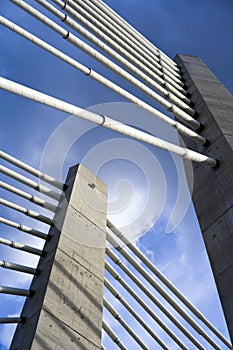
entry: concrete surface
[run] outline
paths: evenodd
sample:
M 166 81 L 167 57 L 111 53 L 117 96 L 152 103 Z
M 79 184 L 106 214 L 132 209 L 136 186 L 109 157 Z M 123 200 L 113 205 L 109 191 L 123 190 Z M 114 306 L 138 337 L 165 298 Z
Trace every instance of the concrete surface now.
M 32 282 L 31 289 L 35 291 L 34 295 L 26 301 L 22 314 L 26 321 L 18 326 L 11 345 L 11 350 L 31 349 L 35 350 L 42 349 L 69 349 L 94 350 L 101 349 L 102 317 L 104 278 L 105 248 L 105 236 L 107 201 L 107 187 L 102 182 L 81 165 L 71 168 L 67 177 L 65 195 L 61 201 L 54 220 L 55 225 L 50 231 L 52 238 L 45 243 L 46 256 L 40 259 L 38 267 L 41 271 L 40 275 L 35 277 Z
M 204 147 L 197 144 L 185 137 L 182 137 L 185 142 L 187 147 L 205 154 L 219 160 L 219 166 L 215 169 L 199 164 L 193 164 L 194 176 L 194 189 L 192 195 L 207 251 L 219 294 L 232 342 L 233 340 L 233 209 L 232 211 L 233 203 L 233 97 L 228 91 L 217 79 L 214 75 L 198 57 L 186 55 L 177 55 L 175 60 L 182 70 L 184 82 L 187 87 L 189 93 L 195 109 L 198 113 L 198 120 L 206 126 L 200 134 L 208 139 L 210 143 L 208 147 Z

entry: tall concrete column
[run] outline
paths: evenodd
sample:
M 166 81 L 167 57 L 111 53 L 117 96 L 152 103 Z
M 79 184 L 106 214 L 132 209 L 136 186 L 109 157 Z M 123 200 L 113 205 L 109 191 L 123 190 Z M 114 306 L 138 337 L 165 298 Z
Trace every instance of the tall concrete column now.
M 183 77 L 189 93 L 194 104 L 194 108 L 198 113 L 197 119 L 204 124 L 204 130 L 200 133 L 209 140 L 209 144 L 205 147 L 199 146 L 186 138 L 183 138 L 187 146 L 192 149 L 199 151 L 219 160 L 219 165 L 215 170 L 200 164 L 193 164 L 194 176 L 194 189 L 192 195 L 207 251 L 216 283 L 226 320 L 231 338 L 233 342 L 233 97 L 198 57 L 185 55 L 177 55 L 175 60 L 180 67 L 183 73 Z
M 32 297 L 27 299 L 22 314 L 24 322 L 18 326 L 11 345 L 11 349 L 56 350 L 67 349 L 72 350 L 101 350 L 102 313 L 104 278 L 106 213 L 107 209 L 107 186 L 81 165 L 70 168 L 66 183 L 65 194 L 60 203 L 54 221 L 55 225 L 50 230 L 51 239 L 46 242 L 45 249 L 46 255 L 40 259 L 38 267 L 41 273 L 33 279 L 31 287 L 33 292 Z

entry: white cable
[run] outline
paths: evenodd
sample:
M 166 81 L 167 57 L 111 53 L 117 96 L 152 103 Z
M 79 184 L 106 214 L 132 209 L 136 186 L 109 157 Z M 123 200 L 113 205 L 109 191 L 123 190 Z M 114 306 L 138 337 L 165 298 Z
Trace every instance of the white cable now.
M 22 265 L 17 264 L 10 262 L 0 260 L 0 267 L 7 269 L 13 270 L 16 271 L 30 274 L 35 275 L 37 274 L 37 269 L 30 267 Z
M 0 198 L 0 204 L 24 214 L 25 215 L 42 222 L 48 225 L 50 225 L 52 224 L 52 220 L 49 218 L 36 212 L 32 210 L 27 209 L 21 206 L 15 204 L 2 198 Z
M 123 27 L 140 42 L 143 48 L 146 47 L 148 50 L 148 54 L 154 53 L 156 57 L 157 55 L 162 54 L 162 59 L 174 70 L 178 72 L 179 72 L 179 70 L 176 63 L 169 57 L 164 53 L 157 48 L 144 36 L 131 25 L 126 21 L 103 1 L 96 0 L 92 0 L 93 2 L 109 16 L 111 17 L 119 24 Z
M 166 100 L 167 99 L 162 98 L 155 92 L 140 81 L 125 71 L 118 67 L 118 69 L 116 64 L 112 65 L 113 62 L 110 61 L 108 67 L 121 76 L 133 85 L 166 108 L 168 111 L 172 111 L 174 115 L 189 123 L 192 127 L 196 129 L 200 128 L 200 123 L 196 120 L 189 117 L 194 115 L 195 111 L 187 105 L 158 84 L 154 83 L 154 87 L 162 94 L 169 99 L 174 103 L 174 105 Z M 65 15 L 50 4 L 45 0 L 35 0 L 54 14 L 59 18 L 64 17 L 64 22 L 72 28 L 77 32 L 86 38 L 93 43 L 102 50 L 115 59 L 134 73 L 138 74 L 142 77 L 147 81 L 151 75 L 149 72 L 147 76 L 145 74 L 140 72 L 137 68 L 112 49 L 97 38 L 87 31 L 81 26 L 69 17 Z M 102 62 L 103 55 L 100 56 L 95 54 L 95 58 L 99 57 L 98 60 Z M 90 54 L 94 57 L 94 53 Z
M 181 292 L 168 280 L 156 266 L 152 264 L 148 258 L 143 254 L 142 254 L 140 250 L 125 237 L 122 232 L 119 231 L 116 226 L 112 224 L 108 219 L 107 222 L 107 227 L 129 248 L 157 277 L 159 279 L 175 294 L 175 296 L 179 298 L 184 304 L 188 308 L 216 335 L 230 350 L 232 347 L 230 343 L 227 340 L 204 316 Z
M 0 188 L 2 188 L 21 197 L 26 199 L 35 204 L 53 212 L 53 213 L 55 212 L 57 207 L 54 205 L 38 197 L 32 195 L 15 187 L 8 184 L 4 182 L 0 181 Z
M 80 64 L 76 61 L 35 36 L 1 16 L 0 17 L 0 22 L 10 29 L 16 32 L 27 39 L 31 41 L 35 44 L 39 46 L 80 70 L 90 77 L 127 99 L 131 102 L 136 104 L 143 108 L 154 115 L 167 123 L 171 126 L 177 129 L 178 132 L 182 133 L 191 138 L 195 141 L 199 143 L 204 145 L 206 143 L 206 139 L 188 128 L 180 123 L 175 121 L 146 103 L 141 100 L 104 77 L 91 69 L 84 66 Z M 77 41 L 79 39 L 72 35 L 73 40 Z M 13 0 L 11 1 L 17 1 Z
M 64 39 L 65 39 L 75 46 L 79 48 L 107 67 L 119 75 L 130 83 L 151 96 L 152 93 L 154 99 L 159 103 L 165 106 L 166 104 L 166 108 L 178 117 L 188 123 L 197 130 L 200 126 L 200 123 L 182 110 L 169 102 L 146 86 L 137 79 L 123 69 L 90 46 L 74 35 L 63 28 L 58 26 L 57 24 L 49 19 L 41 13 L 23 1 L 21 0 L 9 0 L 11 1 L 51 28 L 52 29 L 60 32 Z M 137 104 L 144 108 L 150 109 L 157 117 L 165 114 L 162 113 L 157 111 L 157 110 L 120 87 L 113 83 L 107 85 L 108 87 L 113 89 L 115 85 L 118 89 L 114 90 L 132 102 Z M 205 143 L 205 139 L 200 137 L 195 138 L 200 141 L 201 144 Z M 166 116 L 165 115 L 165 119 L 170 120 L 172 119 Z M 174 120 L 169 124 L 175 125 Z M 180 128 L 183 129 L 184 126 L 181 124 Z
M 106 249 L 106 253 L 112 261 L 122 269 L 128 276 L 146 295 L 166 316 L 195 346 L 200 350 L 206 350 L 194 336 L 187 329 L 178 319 L 177 317 L 173 316 L 171 312 L 163 305 L 165 304 L 161 302 L 156 298 L 154 293 L 153 293 L 147 288 L 145 283 L 142 283 L 130 269 L 126 267 L 126 265 L 122 263 L 120 259 L 115 255 L 111 249 L 107 248 Z M 117 276 L 116 279 L 118 280 Z
M 111 338 L 114 343 L 116 343 L 118 347 L 122 350 L 127 350 L 127 349 L 119 339 L 116 334 L 112 331 L 105 321 L 103 319 L 102 324 L 103 328 L 106 333 Z
M 45 195 L 58 201 L 61 199 L 61 194 L 58 193 L 43 185 L 41 185 L 34 181 L 24 176 L 19 174 L 16 172 L 11 170 L 4 166 L 0 165 L 0 172 L 10 177 L 15 179 L 15 180 L 20 182 L 28 186 Z M 2 79 L 4 78 L 0 78 L 0 80 Z
M 131 36 L 128 37 L 127 33 L 122 32 L 121 26 L 115 29 L 116 23 L 112 21 L 111 17 L 107 16 L 103 13 L 90 2 L 92 1 L 75 0 L 75 3 L 78 4 L 78 12 L 83 13 L 83 9 L 85 11 L 84 16 L 86 17 L 108 36 L 110 37 L 130 52 L 142 62 L 142 63 L 153 71 L 161 75 L 164 74 L 166 79 L 172 84 L 179 89 L 184 92 L 182 88 L 183 84 L 180 79 L 175 75 L 178 73 L 172 73 L 164 68 L 162 73 L 162 68 L 160 64 L 153 58 L 151 63 L 150 56 L 145 53 L 145 48 L 141 49 L 137 42 L 135 42 L 133 37 Z M 68 4 L 71 4 L 72 0 L 67 0 Z
M 169 349 L 164 343 L 155 333 L 144 321 L 138 314 L 130 305 L 118 292 L 106 278 L 104 280 L 105 287 L 111 292 L 113 296 L 121 302 L 121 303 L 130 313 L 139 323 L 153 338 L 164 350 L 169 350 Z
M 116 271 L 106 260 L 105 263 L 105 267 L 106 269 L 112 276 L 114 278 L 118 281 L 131 296 L 133 298 L 140 304 L 143 308 L 152 318 L 174 341 L 178 344 L 180 348 L 184 350 L 188 350 L 188 349 L 176 335 L 172 331 L 169 326 L 166 325 L 151 307 L 146 304 L 145 300 L 140 297 L 139 296 L 137 292 L 131 287 L 129 285 Z M 166 314 L 167 318 L 171 314 Z M 133 281 L 136 283 L 137 285 L 137 281 Z M 110 251 L 107 251 L 107 255 L 108 253 Z
M 14 249 L 25 251 L 25 252 L 41 256 L 42 254 L 43 256 L 43 251 L 39 249 L 17 242 L 11 240 L 7 240 L 3 238 L 0 238 L 0 244 L 6 245 Z
M 49 175 L 46 174 L 26 164 L 12 156 L 2 151 L 0 151 L 0 158 L 1 158 L 10 163 L 35 176 L 39 178 L 43 181 L 48 183 L 61 190 L 63 189 L 63 184 Z M 1 15 L 0 18 L 1 20 Z
M 189 114 L 193 116 L 195 112 L 192 108 L 188 106 L 191 101 L 168 83 L 166 83 L 164 79 L 155 74 L 151 70 L 146 70 L 147 74 L 143 73 L 143 65 L 123 48 L 110 38 L 98 29 L 81 15 L 67 4 L 60 0 L 51 0 L 55 3 L 60 6 L 63 10 L 90 30 L 99 37 L 100 37 L 108 44 L 116 49 L 120 54 L 119 54 L 94 36 L 88 31 L 87 31 L 75 21 L 71 20 L 67 15 L 63 21 L 66 23 L 76 31 L 93 43 L 106 53 L 112 57 L 118 60 L 119 62 L 149 85 L 154 88 L 179 107 L 185 111 Z M 54 7 L 48 6 L 48 3 L 41 0 L 35 0 L 44 6 L 49 7 L 50 11 L 54 11 Z M 57 16 L 59 15 L 56 10 Z M 168 94 L 170 90 L 171 94 Z M 64 8 L 64 4 L 66 5 Z
M 181 156 L 184 158 L 214 167 L 217 165 L 217 161 L 214 159 L 198 153 L 188 149 L 183 148 L 163 140 L 131 127 L 110 118 L 100 115 L 96 114 L 73 105 L 50 96 L 4 78 L 0 78 L 0 88 L 46 105 L 65 112 L 73 115 L 93 122 L 97 124 L 131 137 L 138 140 L 152 145 L 172 152 Z M 51 191 L 47 195 L 51 195 Z
M 138 344 L 141 348 L 145 350 L 149 350 L 148 348 L 140 339 L 135 333 L 128 325 L 119 314 L 110 304 L 106 299 L 107 298 L 103 298 L 103 304 L 104 306 L 109 312 L 122 326 L 130 335 Z
M 40 238 L 46 240 L 48 237 L 48 235 L 42 232 L 31 228 L 27 226 L 23 225 L 20 224 L 4 218 L 2 217 L 0 217 L 0 223 L 4 224 L 17 229 L 21 231 L 29 234 Z
M 125 257 L 130 263 L 151 285 L 179 314 L 183 317 L 185 321 L 189 323 L 197 333 L 201 335 L 205 340 L 209 342 L 213 348 L 217 350 L 221 350 L 217 343 L 210 338 L 206 331 L 201 328 L 189 315 L 171 296 L 167 293 L 165 289 L 160 286 L 142 266 L 138 264 L 136 260 L 122 247 L 119 246 L 114 238 L 110 236 L 107 231 L 107 240 Z M 123 265 L 119 258 L 116 256 L 118 263 Z
M 89 21 L 77 11 L 77 8 L 75 3 L 71 0 L 68 0 L 70 1 L 65 3 L 66 5 L 64 8 L 65 11 L 85 26 L 89 29 L 95 34 L 100 37 L 106 42 L 109 44 L 113 42 L 115 46 L 117 46 L 122 55 L 127 51 L 125 50 L 112 39 L 107 36 L 93 24 Z M 173 86 L 164 80 L 164 78 L 162 72 L 160 72 L 160 76 L 156 74 L 152 71 L 144 66 L 138 61 L 138 67 L 146 73 L 154 82 L 156 81 L 183 101 L 190 104 L 190 100 L 185 96 L 187 92 L 183 90 L 183 93 L 178 90 Z M 61 7 L 63 5 L 60 5 L 64 2 L 60 0 L 51 0 L 56 4 Z M 129 52 L 128 54 L 127 52 L 127 57 L 129 57 Z M 131 55 L 130 55 L 131 58 L 133 56 Z M 76 10 L 74 13 L 75 8 Z

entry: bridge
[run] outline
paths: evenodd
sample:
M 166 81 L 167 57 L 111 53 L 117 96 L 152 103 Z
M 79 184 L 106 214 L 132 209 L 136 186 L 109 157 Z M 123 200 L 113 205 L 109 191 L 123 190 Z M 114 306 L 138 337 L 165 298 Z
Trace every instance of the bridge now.
M 21 299 L 22 309 L 19 315 L 1 315 L 0 324 L 17 324 L 9 349 L 59 349 L 63 348 L 80 349 L 122 348 L 205 349 L 210 348 L 219 349 L 232 348 L 231 341 L 207 319 L 148 258 L 134 243 L 135 237 L 129 236 L 142 224 L 141 232 L 150 229 L 161 213 L 160 205 L 162 193 L 156 200 L 154 209 L 149 202 L 147 210 L 146 222 L 135 221 L 128 231 L 126 225 L 114 225 L 107 212 L 107 200 L 108 190 L 105 183 L 83 165 L 75 165 L 69 168 L 64 181 L 43 170 L 47 167 L 52 169 L 58 162 L 60 152 L 65 154 L 76 140 L 71 126 L 66 150 L 59 150 L 59 137 L 53 136 L 46 146 L 40 169 L 23 162 L 5 150 L 1 152 L 3 180 L 1 184 L 4 194 L 1 203 L 11 217 L 2 217 L 1 222 L 7 233 L 0 241 L 7 259 L 1 261 L 1 268 L 13 271 L 16 282 L 25 276 L 33 276 L 27 280 L 28 288 L 22 288 L 18 285 L 2 285 L 0 289 L 3 296 L 16 296 Z M 233 107 L 233 98 L 197 56 L 179 55 L 173 60 L 144 37 L 102 1 L 76 0 L 35 1 L 41 6 L 33 6 L 22 0 L 11 0 L 13 9 L 15 4 L 38 22 L 38 35 L 1 15 L 0 20 L 5 27 L 64 63 L 112 91 L 140 108 L 139 113 L 148 112 L 151 118 L 157 118 L 166 132 L 160 137 L 145 128 L 143 124 L 134 126 L 130 117 L 121 121 L 120 116 L 112 117 L 97 110 L 85 110 L 78 105 L 38 90 L 28 84 L 2 77 L 0 81 L 1 89 L 20 98 L 47 106 L 51 110 L 63 112 L 98 126 L 123 135 L 133 140 L 167 152 L 178 162 L 183 159 L 187 176 L 191 173 L 194 179 L 192 191 L 194 203 L 231 339 L 233 334 L 232 265 L 233 258 L 232 241 L 232 144 L 231 140 L 232 130 L 231 116 Z M 127 89 L 98 71 L 85 65 L 57 47 L 60 38 L 65 47 L 71 44 L 83 51 L 129 84 Z M 20 252 L 22 263 L 15 262 L 10 248 Z M 48 26 L 48 42 L 40 38 L 40 31 Z M 167 130 L 173 130 L 173 141 L 167 139 Z M 32 244 L 26 244 L 28 235 L 37 239 Z M 25 214 L 32 226 L 25 224 L 25 219 L 21 214 Z M 176 130 L 182 137 L 177 144 Z M 51 145 L 54 141 L 53 157 L 51 157 Z M 137 89 L 143 97 L 136 97 Z M 176 224 L 183 220 L 179 215 Z M 8 234 L 18 238 L 9 239 Z M 147 151 L 141 155 L 150 156 Z M 114 319 L 120 324 L 115 326 Z

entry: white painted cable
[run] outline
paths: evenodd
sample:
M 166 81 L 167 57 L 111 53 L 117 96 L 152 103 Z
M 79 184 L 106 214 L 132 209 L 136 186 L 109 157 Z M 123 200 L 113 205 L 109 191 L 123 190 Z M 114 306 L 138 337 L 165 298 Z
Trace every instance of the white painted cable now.
M 119 75 L 130 83 L 148 94 L 153 93 L 153 98 L 159 103 L 165 106 L 165 103 L 167 109 L 181 119 L 190 124 L 193 128 L 197 129 L 200 127 L 200 123 L 182 110 L 166 100 L 158 94 L 154 92 L 149 88 L 123 69 L 90 46 L 74 35 L 66 30 L 62 27 L 59 27 L 59 32 L 62 33 L 63 38 L 82 50 L 99 62 Z M 10 0 L 24 10 L 39 20 L 43 23 L 49 26 L 52 30 L 58 31 L 58 25 L 26 3 L 21 0 Z M 154 114 L 159 115 L 163 115 L 163 113 L 159 112 L 154 108 L 149 105 L 115 84 L 109 81 L 107 87 L 112 88 L 112 90 L 115 85 L 117 87 L 116 91 L 124 97 L 134 103 L 140 104 L 144 109 L 148 106 L 147 111 L 148 109 L 152 110 Z M 205 143 L 205 139 L 202 138 L 201 144 Z M 171 123 L 174 127 L 175 122 L 173 119 Z M 166 116 L 165 119 L 170 120 L 172 119 Z M 199 140 L 201 140 L 200 135 L 199 136 Z M 181 128 L 183 127 L 181 123 Z
M 58 193 L 43 185 L 41 185 L 34 181 L 22 175 L 21 175 L 14 171 L 4 166 L 0 165 L 0 172 L 26 185 L 47 196 L 56 200 L 57 201 L 59 201 L 61 197 L 61 194 Z M 0 79 L 1 81 L 1 77 Z
M 65 112 L 73 115 L 93 122 L 99 125 L 131 137 L 138 140 L 152 145 L 172 152 L 179 155 L 184 158 L 214 167 L 217 165 L 217 161 L 214 159 L 198 153 L 188 149 L 186 149 L 168 142 L 131 127 L 112 119 L 105 116 L 99 115 L 83 109 L 45 94 L 19 84 L 4 78 L 0 78 L 0 88 L 46 105 Z M 51 195 L 51 190 L 47 195 Z M 39 186 L 36 184 L 37 188 Z
M 163 78 L 181 92 L 186 95 L 186 92 L 183 87 L 183 83 L 178 79 L 174 77 L 172 78 L 166 74 L 165 70 L 163 71 L 159 69 L 155 66 L 156 62 L 152 63 L 148 62 L 142 55 L 143 51 L 138 53 L 136 50 L 140 49 L 135 44 L 135 48 L 128 45 L 133 43 L 124 36 L 120 39 L 120 33 L 116 33 L 113 29 L 109 30 L 109 22 L 103 19 L 104 18 L 91 9 L 89 5 L 84 4 L 83 2 L 79 0 L 75 1 L 76 5 L 72 5 L 75 3 L 71 0 L 67 0 L 69 5 L 73 8 L 75 7 L 76 11 L 81 14 L 100 30 L 117 43 L 121 46 L 133 56 L 137 58 L 144 66 L 150 69 L 150 70 Z M 79 5 L 77 5 L 78 1 Z
M 5 238 L 0 238 L 0 244 L 2 244 L 10 247 L 14 249 L 25 251 L 25 252 L 40 256 L 43 255 L 43 251 L 39 249 L 26 245 L 25 245 L 21 243 L 10 240 L 4 239 Z
M 232 347 L 228 340 L 212 325 L 196 307 L 192 304 L 190 302 L 171 282 L 167 279 L 157 267 L 153 264 L 151 262 L 140 250 L 125 237 L 123 233 L 118 230 L 116 226 L 107 219 L 107 226 L 128 248 L 151 270 L 151 272 L 155 274 L 157 278 L 161 280 L 165 284 L 167 288 L 174 293 L 177 298 L 179 298 L 190 311 L 194 313 L 196 317 L 200 319 L 230 350 Z
M 150 112 L 157 117 L 168 123 L 171 126 L 177 129 L 178 132 L 182 133 L 191 138 L 195 141 L 205 145 L 206 139 L 196 133 L 183 125 L 166 116 L 166 115 L 158 111 L 154 108 L 139 99 L 125 90 L 121 88 L 117 85 L 113 83 L 96 72 L 84 66 L 79 63 L 47 43 L 16 25 L 10 21 L 1 16 L 0 17 L 0 22 L 8 28 L 14 31 L 32 42 L 42 48 L 76 68 L 95 80 L 116 92 L 130 101 L 136 104 Z
M 121 38 L 124 40 L 127 36 L 129 45 L 133 45 L 131 46 L 140 53 L 147 60 L 154 66 L 156 65 L 160 70 L 164 71 L 164 73 L 182 85 L 183 85 L 180 79 L 181 79 L 179 72 L 169 65 L 168 65 L 157 56 L 154 57 L 150 50 L 148 53 L 145 45 L 141 45 L 141 43 L 132 35 L 127 31 L 125 31 L 123 27 L 116 22 L 112 16 L 107 15 L 104 11 L 97 6 L 96 5 L 95 1 L 85 0 L 80 0 L 83 2 L 87 3 L 96 13 L 97 11 L 99 15 L 106 20 L 110 28 L 110 22 L 111 24 L 111 31 L 113 26 L 115 30 L 115 33 L 119 34 L 120 32 L 121 34 Z
M 19 272 L 21 272 L 29 274 L 36 275 L 37 273 L 37 269 L 30 267 L 22 265 L 17 264 L 10 262 L 0 260 L 0 267 L 7 269 L 13 270 Z
M 120 340 L 117 336 L 107 324 L 103 319 L 102 324 L 102 326 L 107 335 L 111 338 L 114 343 L 116 343 L 117 346 L 122 350 L 127 350 L 127 349 Z
M 156 93 L 145 85 L 140 81 L 133 77 L 125 71 L 120 70 L 120 73 L 116 71 L 116 65 L 113 66 L 114 71 L 143 92 L 147 94 L 147 95 L 161 104 L 170 111 L 173 111 L 173 114 L 178 117 L 185 121 L 189 122 L 192 127 L 196 128 L 200 128 L 200 123 L 194 119 L 190 118 L 189 115 L 193 116 L 196 112 L 185 103 L 169 92 L 164 88 L 152 80 L 150 71 L 147 75 L 142 72 L 116 52 L 106 45 L 100 40 L 86 30 L 75 21 L 68 16 L 59 11 L 53 6 L 45 0 L 35 0 L 40 4 L 61 19 L 63 16 L 63 22 L 70 26 L 70 27 L 90 41 L 110 56 L 117 60 L 120 63 L 134 73 L 147 82 L 151 80 L 153 85 L 156 90 L 167 98 L 174 103 L 174 106 L 166 100 L 162 98 Z M 52 0 L 56 3 L 62 3 L 62 1 L 58 0 Z M 137 60 L 133 63 L 137 65 Z M 162 85 L 164 84 L 164 80 L 160 79 L 162 80 Z M 62 8 L 65 6 L 61 6 Z M 177 110 L 176 105 L 178 108 Z
M 151 58 L 146 52 L 145 47 L 141 48 L 139 43 L 130 35 L 121 28 L 111 17 L 106 15 L 97 7 L 91 1 L 87 0 L 67 0 L 68 4 L 74 1 L 79 8 L 78 12 L 86 11 L 85 16 L 86 17 L 88 16 L 89 20 L 96 24 L 103 32 L 123 46 L 128 50 L 136 57 L 146 66 L 156 73 L 157 70 L 161 74 L 165 74 L 166 79 L 167 79 L 176 86 L 183 87 L 183 84 L 180 79 L 181 78 L 178 72 L 168 70 L 164 67 L 162 67 L 159 59 L 158 62 L 155 58 Z
M 48 225 L 50 225 L 52 224 L 52 220 L 46 216 L 43 215 L 36 212 L 32 210 L 30 210 L 16 204 L 2 198 L 0 198 L 0 204 L 12 209 L 21 213 L 32 218 L 42 222 Z
M 164 288 L 161 287 L 141 265 L 137 263 L 137 262 L 124 248 L 119 246 L 114 238 L 110 236 L 107 231 L 107 239 L 120 253 L 123 257 L 127 259 L 130 263 L 150 284 L 176 311 L 176 312 L 180 314 L 189 325 L 211 345 L 215 350 L 221 350 L 218 344 L 213 340 L 210 337 L 205 330 L 200 327 L 197 323 L 167 292 Z M 116 257 L 119 264 L 123 264 L 118 257 Z
M 2 151 L 0 151 L 0 158 L 1 158 L 10 163 L 33 175 L 37 177 L 41 180 L 48 183 L 61 190 L 63 190 L 63 184 L 49 175 L 46 174 L 26 164 L 12 156 Z
M 141 44 L 143 48 L 146 47 L 148 48 L 148 54 L 152 54 L 153 53 L 157 56 L 160 51 L 154 44 L 153 44 L 143 35 L 138 31 L 111 8 L 104 2 L 103 1 L 93 0 L 93 2 L 109 16 L 111 17 L 120 25 L 127 31 L 132 35 L 138 39 Z M 178 72 L 179 72 L 179 70 L 176 63 L 169 57 L 164 53 L 161 51 L 163 58 L 170 67 L 174 70 Z
M 23 198 L 35 204 L 53 212 L 53 213 L 55 212 L 57 207 L 54 205 L 38 197 L 32 195 L 15 187 L 8 184 L 2 181 L 0 181 L 0 188 L 2 188 Z
M 128 325 L 123 319 L 120 315 L 106 299 L 107 298 L 103 298 L 103 304 L 104 306 L 109 312 L 119 323 L 136 342 L 140 347 L 141 348 L 145 350 L 149 350 L 148 348 L 135 333 L 132 329 L 132 328 L 128 326 Z
M 66 16 L 64 17 L 63 22 L 65 23 L 94 44 L 110 56 L 115 59 L 124 66 L 146 83 L 152 87 L 176 105 L 192 116 L 195 114 L 195 111 L 189 106 L 190 100 L 168 83 L 166 83 L 164 79 L 155 74 L 152 71 L 148 70 L 146 75 L 142 70 L 143 68 L 142 64 L 118 44 L 103 33 L 76 11 L 72 9 L 69 5 L 60 0 L 51 0 L 58 5 L 67 13 L 73 17 L 76 21 L 73 21 L 70 17 Z M 103 39 L 108 44 L 116 49 L 121 54 L 119 54 L 94 36 L 88 31 L 85 30 L 82 26 L 78 25 L 77 21 L 86 27 L 92 32 Z M 50 4 L 46 3 L 42 0 L 35 0 L 39 3 L 44 5 L 47 9 L 49 6 L 51 11 L 55 14 L 54 7 L 52 9 Z M 57 16 L 60 16 L 56 10 Z M 64 4 L 66 5 L 64 8 Z
M 184 350 L 188 350 L 188 349 L 176 335 L 161 319 L 153 310 L 153 309 L 146 304 L 145 300 L 140 297 L 139 296 L 137 292 L 131 287 L 129 285 L 116 271 L 106 260 L 105 262 L 105 266 L 106 270 L 110 273 L 112 277 L 118 281 L 123 287 L 131 296 L 131 297 L 135 299 L 139 304 L 152 318 L 174 341 L 178 344 L 180 348 Z M 166 314 L 167 318 L 168 317 L 170 316 Z
M 127 275 L 145 294 L 164 314 L 195 346 L 200 350 L 206 350 L 194 336 L 193 334 L 189 332 L 185 326 L 179 321 L 177 317 L 173 316 L 171 312 L 164 306 L 164 303 L 160 302 L 156 297 L 154 293 L 153 293 L 146 287 L 145 283 L 141 282 L 136 276 L 129 268 L 127 268 L 125 264 L 123 264 L 121 260 L 115 255 L 111 249 L 107 248 L 106 249 L 106 253 L 113 262 L 123 270 Z
M 40 231 L 36 230 L 24 225 L 22 225 L 13 221 L 6 219 L 2 217 L 0 217 L 0 223 L 4 224 L 6 225 L 17 229 L 28 234 L 32 235 L 45 240 L 48 238 L 48 235 Z
M 69 0 L 69 6 L 67 1 L 65 4 L 66 4 L 64 8 L 63 9 L 73 17 L 89 29 L 95 34 L 104 38 L 107 43 L 115 43 L 116 46 L 121 48 L 121 52 L 123 52 L 123 48 L 119 45 L 113 40 L 106 35 L 94 25 L 78 12 L 77 9 L 76 5 L 73 0 Z M 164 80 L 163 74 L 160 72 L 161 76 L 160 76 L 156 74 L 152 71 L 148 69 L 147 70 L 144 65 L 144 72 L 160 84 L 170 91 L 175 95 L 182 100 L 187 103 L 190 103 L 190 101 L 186 96 L 187 93 L 184 89 L 182 93 L 173 86 Z M 64 1 L 58 0 L 51 0 L 56 4 L 61 7 L 61 3 Z M 140 69 L 143 70 L 143 67 L 140 63 Z M 75 18 L 74 15 L 74 10 L 76 10 L 75 13 Z
M 138 322 L 156 342 L 160 345 L 162 349 L 166 350 L 170 350 L 169 349 L 165 344 L 155 333 L 144 321 L 138 314 L 130 305 L 118 292 L 109 281 L 105 278 L 104 281 L 105 286 L 117 300 L 121 301 L 120 302 L 129 312 Z

